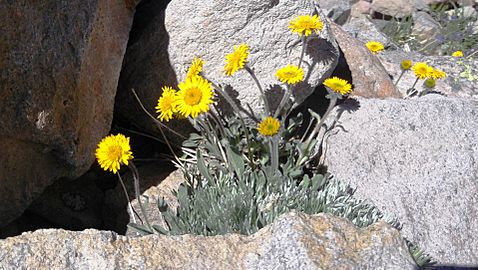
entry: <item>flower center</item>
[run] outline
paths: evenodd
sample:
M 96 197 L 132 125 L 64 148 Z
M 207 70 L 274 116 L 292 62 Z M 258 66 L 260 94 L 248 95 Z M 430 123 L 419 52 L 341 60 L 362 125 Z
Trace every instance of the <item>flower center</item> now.
M 286 71 L 284 74 L 284 76 L 288 78 L 292 78 L 296 76 L 297 75 L 296 72 L 292 71 Z
M 186 104 L 191 106 L 198 105 L 200 102 L 202 97 L 202 93 L 201 90 L 196 87 L 191 87 L 193 88 L 188 89 L 184 97 L 184 100 Z
M 108 155 L 108 160 L 118 160 L 120 157 L 122 153 L 122 149 L 121 146 L 117 145 L 110 145 L 108 148 L 107 157 Z
M 161 108 L 162 111 L 167 111 L 172 110 L 172 105 L 173 101 L 172 99 L 168 97 L 169 98 L 164 98 L 162 99 Z

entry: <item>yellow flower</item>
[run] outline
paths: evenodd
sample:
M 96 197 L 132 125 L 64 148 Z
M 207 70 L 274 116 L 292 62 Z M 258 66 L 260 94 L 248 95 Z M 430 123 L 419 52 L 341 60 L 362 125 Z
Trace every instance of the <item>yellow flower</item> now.
M 404 70 L 409 70 L 412 66 L 412 61 L 410 60 L 403 60 L 401 63 L 401 68 Z
M 173 114 L 176 110 L 176 107 L 174 105 L 176 98 L 177 100 L 176 92 L 173 88 L 169 87 L 163 87 L 162 90 L 162 94 L 160 98 L 158 99 L 158 103 L 156 107 L 155 108 L 157 113 L 159 113 L 158 117 L 161 121 L 165 121 L 167 122 L 171 119 L 173 118 Z
M 204 63 L 205 63 L 201 58 L 195 57 L 193 60 L 189 69 L 186 76 L 187 78 L 190 77 L 199 75 L 202 70 Z
M 452 53 L 453 58 L 454 57 L 463 57 L 464 55 L 462 51 L 459 50 Z
M 370 41 L 365 44 L 368 49 L 373 53 L 375 54 L 383 50 L 384 50 L 384 45 L 380 42 L 374 41 Z
M 321 20 L 320 16 L 316 15 L 311 16 L 309 15 L 302 15 L 295 18 L 289 23 L 289 27 L 292 31 L 293 32 L 297 32 L 300 36 L 305 35 L 306 37 L 310 35 L 313 30 L 315 33 L 319 33 L 322 30 L 324 26 Z
M 438 69 L 433 69 L 432 67 L 432 70 L 429 75 L 430 78 L 435 79 L 442 79 L 446 77 L 446 73 Z
M 257 128 L 260 134 L 264 136 L 273 136 L 277 134 L 280 128 L 280 124 L 279 120 L 270 116 L 268 117 L 266 117 L 262 122 L 258 124 L 258 128 Z
M 426 79 L 424 82 L 424 86 L 428 88 L 434 88 L 436 84 L 436 80 L 429 78 L 430 79 Z
M 344 95 L 351 92 L 352 90 L 352 86 L 346 80 L 338 78 L 338 77 L 327 78 L 323 83 L 324 85 L 329 88 L 335 92 L 339 93 L 343 95 Z
M 213 101 L 213 93 L 211 83 L 205 79 L 199 76 L 192 77 L 186 78 L 186 80 L 178 85 L 179 90 L 177 93 L 177 97 L 175 103 L 172 105 L 176 106 L 176 111 L 186 118 L 190 116 L 193 118 L 197 117 L 200 114 L 209 111 L 209 106 Z
M 281 82 L 289 84 L 295 84 L 299 82 L 303 81 L 304 73 L 303 69 L 293 65 L 288 65 L 276 71 L 276 76 Z
M 227 76 L 231 76 L 237 71 L 240 69 L 244 68 L 247 58 L 249 54 L 249 49 L 248 45 L 244 44 L 242 44 L 238 46 L 234 46 L 234 51 L 226 56 L 226 64 L 224 68 L 224 71 Z
M 416 77 L 419 79 L 424 79 L 428 77 L 429 77 L 433 70 L 430 66 L 423 62 L 417 62 L 412 68 Z
M 105 171 L 109 170 L 115 173 L 120 169 L 121 164 L 128 165 L 129 160 L 133 159 L 133 157 L 129 141 L 131 139 L 121 134 L 111 135 L 104 138 L 99 143 L 95 153 L 97 160 L 100 165 Z

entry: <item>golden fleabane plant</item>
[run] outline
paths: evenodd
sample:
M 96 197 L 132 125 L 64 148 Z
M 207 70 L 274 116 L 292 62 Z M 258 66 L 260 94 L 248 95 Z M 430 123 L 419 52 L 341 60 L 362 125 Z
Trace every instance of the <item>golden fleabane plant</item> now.
M 416 95 L 422 96 L 428 93 L 433 90 L 436 85 L 436 81 L 442 79 L 446 78 L 446 73 L 439 69 L 431 66 L 424 62 L 417 62 L 412 65 L 412 61 L 407 59 L 401 62 L 401 66 L 402 72 L 395 84 L 396 86 L 399 81 L 403 76 L 403 74 L 409 70 L 411 70 L 416 78 L 413 84 L 407 91 L 407 98 Z M 419 92 L 415 87 L 420 80 L 424 80 L 423 86 L 423 90 Z
M 213 82 L 208 76 L 207 59 L 192 56 L 188 71 L 177 85 L 164 85 L 156 107 L 157 116 L 155 120 L 163 124 L 158 126 L 166 128 L 163 123 L 177 119 L 188 119 L 197 130 L 183 142 L 181 156 L 173 152 L 174 162 L 182 171 L 186 180 L 176 191 L 177 208 L 173 209 L 162 199 L 158 201 L 158 208 L 163 218 L 163 226 L 155 225 L 151 227 L 134 225 L 141 233 L 158 233 L 174 235 L 187 233 L 209 235 L 232 233 L 251 234 L 270 223 L 281 214 L 294 210 L 312 214 L 328 212 L 347 218 L 359 226 L 366 226 L 386 216 L 373 206 L 353 198 L 350 194 L 350 187 L 320 171 L 322 147 L 322 142 L 335 121 L 326 122 L 338 101 L 346 98 L 353 90 L 352 84 L 343 77 L 337 76 L 323 79 L 323 87 L 330 102 L 326 112 L 321 116 L 310 109 L 311 119 L 306 124 L 301 114 L 294 114 L 293 109 L 300 105 L 293 94 L 302 91 L 311 67 L 303 58 L 311 39 L 319 39 L 325 23 L 316 11 L 310 15 L 299 15 L 291 19 L 289 25 L 291 38 L 297 38 L 300 53 L 286 65 L 278 67 L 271 76 L 275 76 L 281 89 L 277 104 L 268 103 L 261 80 L 253 71 L 260 68 L 250 60 L 252 48 L 247 44 L 231 44 L 224 58 L 224 66 L 216 68 L 226 77 L 233 77 L 240 73 L 245 73 L 255 87 L 263 109 L 245 108 L 230 96 L 226 86 Z M 233 110 L 232 114 L 220 110 L 225 107 L 223 101 Z M 396 219 L 385 217 L 387 221 L 397 226 Z M 163 140 L 173 149 L 164 135 Z

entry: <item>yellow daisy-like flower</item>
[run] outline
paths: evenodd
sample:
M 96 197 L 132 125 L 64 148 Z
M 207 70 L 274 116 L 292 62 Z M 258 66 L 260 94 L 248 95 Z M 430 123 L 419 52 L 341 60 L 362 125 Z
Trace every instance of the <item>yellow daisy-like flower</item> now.
M 401 68 L 404 70 L 410 70 L 412 66 L 412 61 L 410 60 L 403 60 L 401 63 Z
M 192 62 L 190 67 L 188 70 L 186 77 L 198 76 L 202 70 L 204 63 L 205 63 L 201 58 L 195 57 Z
M 129 141 L 130 141 L 130 137 L 126 137 L 122 134 L 118 134 L 116 135 L 111 135 L 106 137 L 101 140 L 97 147 L 95 155 L 97 160 L 100 165 L 105 171 L 109 170 L 115 173 L 119 170 L 122 164 L 128 165 L 128 163 L 133 157 Z
M 434 88 L 436 84 L 436 80 L 429 78 L 430 79 L 426 79 L 424 82 L 424 86 L 428 88 Z
M 177 98 L 176 91 L 172 88 L 167 86 L 162 88 L 162 94 L 160 98 L 159 97 L 157 105 L 155 108 L 157 113 L 159 114 L 158 117 L 161 121 L 165 121 L 168 122 L 171 118 L 172 120 L 174 112 L 176 111 L 175 102 Z
M 464 55 L 462 51 L 459 50 L 452 53 L 453 58 L 454 57 L 463 57 Z
M 245 65 L 249 54 L 249 49 L 248 45 L 244 44 L 242 44 L 238 46 L 234 46 L 234 51 L 226 56 L 226 64 L 224 68 L 224 71 L 227 76 L 231 76 L 237 71 L 240 69 L 244 68 Z
M 441 70 L 437 69 L 433 69 L 432 67 L 432 70 L 430 74 L 429 75 L 430 78 L 433 79 L 442 79 L 446 77 L 446 73 Z
M 295 18 L 289 23 L 289 27 L 292 31 L 298 33 L 300 37 L 301 36 L 303 35 L 308 36 L 313 32 L 318 33 L 323 29 L 324 25 L 322 21 L 321 20 L 320 16 L 316 15 L 311 16 L 309 15 L 302 15 Z
M 370 41 L 365 44 L 368 49 L 373 53 L 375 54 L 383 50 L 384 50 L 384 46 L 381 42 L 375 41 Z
M 264 136 L 273 136 L 277 134 L 280 128 L 280 124 L 279 120 L 273 117 L 269 116 L 270 117 L 266 117 L 262 122 L 258 124 L 258 128 L 257 128 L 260 134 Z
M 337 77 L 327 78 L 323 83 L 324 85 L 332 90 L 337 93 L 339 93 L 343 95 L 350 93 L 352 90 L 352 85 L 345 80 Z
M 213 92 L 212 87 L 210 82 L 203 78 L 199 76 L 194 76 L 192 77 L 186 78 L 186 80 L 178 85 L 179 90 L 177 93 L 177 98 L 174 104 L 178 113 L 185 117 L 191 116 L 193 118 L 197 117 L 200 114 L 209 111 L 209 105 L 213 103 Z
M 415 76 L 419 79 L 425 79 L 428 77 L 429 77 L 433 70 L 430 66 L 423 62 L 418 62 L 413 65 L 412 69 L 414 72 Z
M 292 65 L 288 65 L 276 71 L 276 76 L 281 82 L 289 84 L 295 84 L 299 82 L 303 81 L 304 76 L 304 72 L 302 68 Z

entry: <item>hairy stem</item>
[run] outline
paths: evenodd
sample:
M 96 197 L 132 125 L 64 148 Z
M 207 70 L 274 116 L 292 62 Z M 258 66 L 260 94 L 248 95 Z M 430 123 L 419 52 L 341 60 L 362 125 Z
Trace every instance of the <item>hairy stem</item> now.
M 140 219 L 140 217 L 133 208 L 130 201 L 129 200 L 129 196 L 126 188 L 121 176 L 120 175 L 118 171 L 117 174 L 117 175 L 119 179 L 121 185 L 125 194 L 127 202 L 128 202 L 128 208 L 129 210 L 134 223 L 136 223 L 135 213 Z
M 407 70 L 402 70 L 402 71 L 396 82 L 394 84 L 396 87 L 398 84 L 398 83 L 406 71 Z
M 135 195 L 136 199 L 137 200 L 141 210 L 141 212 L 144 217 L 146 224 L 147 227 L 150 231 L 154 232 L 153 228 L 152 228 L 148 218 L 147 214 L 140 197 L 140 191 L 139 178 L 139 174 L 137 169 L 132 161 L 130 161 L 129 167 L 131 170 L 133 174 L 134 182 Z
M 265 108 L 268 115 L 271 113 L 272 113 L 263 89 L 258 79 L 251 68 L 249 66 L 245 65 L 245 70 L 249 73 L 256 84 L 260 92 L 261 97 L 264 103 Z
M 285 105 L 287 101 L 288 101 L 291 95 L 292 89 L 290 88 L 292 88 L 288 83 L 284 94 L 274 114 L 274 116 L 276 119 L 279 115 L 282 109 Z

